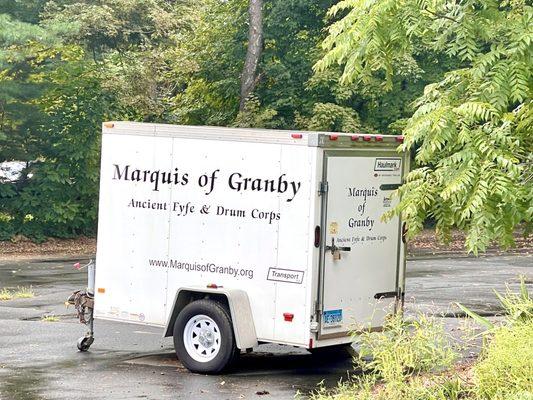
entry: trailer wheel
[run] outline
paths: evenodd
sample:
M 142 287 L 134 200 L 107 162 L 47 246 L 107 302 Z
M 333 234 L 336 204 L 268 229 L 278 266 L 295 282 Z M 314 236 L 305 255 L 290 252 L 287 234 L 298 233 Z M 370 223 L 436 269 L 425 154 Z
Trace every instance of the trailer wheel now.
M 77 347 L 80 352 L 84 352 L 88 350 L 92 343 L 93 343 L 94 339 L 92 336 L 83 336 L 85 337 L 80 337 L 77 342 Z
M 219 373 L 230 365 L 239 351 L 236 346 L 231 319 L 229 313 L 220 303 L 210 300 L 197 300 L 184 307 L 177 317 L 174 325 L 173 336 L 175 350 L 178 358 L 186 368 L 193 372 L 206 373 Z

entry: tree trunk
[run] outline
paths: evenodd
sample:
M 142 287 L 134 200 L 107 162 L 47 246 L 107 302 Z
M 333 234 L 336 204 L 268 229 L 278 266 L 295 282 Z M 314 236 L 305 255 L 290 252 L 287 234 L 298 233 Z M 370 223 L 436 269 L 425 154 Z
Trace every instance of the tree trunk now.
M 239 110 L 243 110 L 247 99 L 254 90 L 258 80 L 257 77 L 257 68 L 261 56 L 263 43 L 263 29 L 262 6 L 263 0 L 249 0 L 249 23 L 248 44 L 246 56 L 241 78 L 240 105 Z

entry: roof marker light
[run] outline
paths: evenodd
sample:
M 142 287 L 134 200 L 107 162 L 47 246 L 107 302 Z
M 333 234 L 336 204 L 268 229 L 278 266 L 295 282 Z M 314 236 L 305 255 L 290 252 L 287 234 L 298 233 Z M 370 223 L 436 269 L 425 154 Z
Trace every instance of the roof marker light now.
M 351 141 L 358 141 L 359 139 L 359 135 L 352 135 L 351 137 Z
M 292 136 L 291 137 L 294 139 L 300 139 L 304 136 L 301 134 L 294 133 L 290 135 Z
M 364 135 L 366 136 L 363 136 L 363 140 L 368 142 L 369 141 L 371 140 L 372 136 L 368 135 Z
M 404 136 L 402 135 L 398 136 L 396 136 L 396 142 L 403 143 L 404 141 Z
M 383 141 L 383 136 L 379 135 L 376 135 L 375 137 L 375 141 L 379 142 Z
M 329 134 L 329 139 L 333 141 L 337 140 L 339 135 L 335 134 L 331 134 L 330 136 Z
M 103 123 L 104 127 L 108 128 L 112 128 L 114 127 L 114 123 L 110 122 L 105 122 Z

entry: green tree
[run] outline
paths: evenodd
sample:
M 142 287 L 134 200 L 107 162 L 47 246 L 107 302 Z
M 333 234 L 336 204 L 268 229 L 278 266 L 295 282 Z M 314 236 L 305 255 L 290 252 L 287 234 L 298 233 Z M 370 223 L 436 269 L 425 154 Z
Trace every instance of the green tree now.
M 169 86 L 165 78 L 165 59 L 162 55 L 177 30 L 176 16 L 179 10 L 178 3 L 171 7 L 169 3 L 146 0 L 117 0 L 103 4 L 97 1 L 75 2 L 48 2 L 44 8 L 42 2 L 27 1 L 11 1 L 8 7 L 2 4 L 0 19 L 0 113 L 2 129 L 0 139 L 0 162 L 6 160 L 24 161 L 26 166 L 17 182 L 0 181 L 0 238 L 4 239 L 19 233 L 38 239 L 48 236 L 69 236 L 95 233 L 96 221 L 101 121 L 110 119 L 158 120 L 164 112 Z M 35 7 L 32 21 L 25 22 L 18 19 L 32 3 Z
M 386 0 L 362 2 L 357 0 L 343 0 L 329 10 L 329 15 L 341 17 L 330 25 L 328 36 L 324 42 L 325 56 L 315 65 L 316 71 L 325 71 L 341 64 L 340 82 L 344 84 L 358 83 L 369 86 L 378 80 L 385 90 L 392 90 L 395 78 L 405 64 L 417 65 L 416 56 L 422 52 L 443 53 L 457 62 L 456 67 L 448 71 L 443 78 L 425 87 L 423 95 L 414 103 L 415 112 L 405 123 L 405 150 L 417 145 L 416 158 L 417 166 L 409 175 L 400 192 L 403 198 L 395 213 L 401 213 L 408 223 L 411 237 L 418 232 L 427 217 L 435 218 L 438 233 L 443 240 L 448 237 L 451 227 L 456 226 L 467 231 L 466 248 L 474 253 L 485 250 L 490 242 L 496 240 L 507 247 L 513 243 L 513 232 L 518 223 L 524 222 L 529 230 L 533 211 L 533 194 L 531 178 L 532 146 L 532 75 L 533 9 L 526 0 L 503 1 L 473 0 L 454 2 L 442 0 Z
M 205 0 L 189 4 L 186 27 L 177 33 L 176 47 L 167 51 L 172 77 L 176 84 L 176 94 L 171 100 L 173 105 L 170 119 L 176 123 L 218 125 L 229 125 L 294 129 L 353 130 L 389 131 L 389 123 L 408 116 L 408 103 L 416 98 L 433 76 L 442 70 L 440 63 L 427 59 L 428 71 L 421 75 L 418 70 L 405 68 L 403 76 L 395 81 L 395 89 L 389 93 L 376 85 L 369 87 L 354 85 L 346 87 L 338 85 L 336 74 L 328 73 L 313 75 L 312 66 L 321 56 L 320 43 L 324 39 L 325 15 L 334 0 L 274 0 L 263 3 L 263 36 L 264 46 L 254 80 L 253 103 L 239 113 L 238 101 L 240 78 L 247 50 L 248 1 L 238 0 L 223 2 L 216 0 Z

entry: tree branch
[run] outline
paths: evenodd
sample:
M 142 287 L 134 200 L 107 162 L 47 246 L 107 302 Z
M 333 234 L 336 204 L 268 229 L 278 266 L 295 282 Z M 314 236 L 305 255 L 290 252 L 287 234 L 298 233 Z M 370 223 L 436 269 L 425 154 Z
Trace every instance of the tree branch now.
M 425 11 L 429 13 L 438 18 L 447 19 L 456 23 L 458 23 L 460 22 L 455 19 L 446 15 L 439 14 L 432 11 L 428 9 L 422 9 L 422 11 Z

